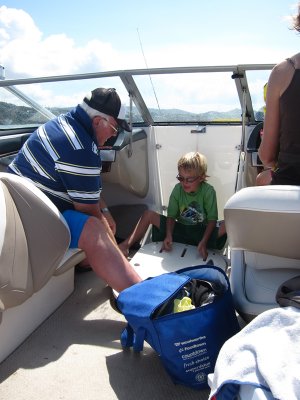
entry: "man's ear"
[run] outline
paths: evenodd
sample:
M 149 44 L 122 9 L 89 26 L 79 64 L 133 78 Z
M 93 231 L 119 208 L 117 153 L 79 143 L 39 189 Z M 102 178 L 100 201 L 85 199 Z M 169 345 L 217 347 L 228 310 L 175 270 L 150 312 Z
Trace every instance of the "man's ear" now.
M 92 119 L 92 123 L 93 127 L 98 127 L 102 119 L 100 116 L 96 116 Z

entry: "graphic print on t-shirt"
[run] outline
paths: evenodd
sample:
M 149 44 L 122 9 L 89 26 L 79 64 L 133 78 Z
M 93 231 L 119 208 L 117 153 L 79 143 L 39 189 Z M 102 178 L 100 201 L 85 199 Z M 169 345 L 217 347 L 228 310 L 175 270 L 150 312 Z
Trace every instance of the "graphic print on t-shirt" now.
M 194 225 L 197 224 L 202 223 L 205 219 L 205 217 L 204 212 L 196 202 L 193 202 L 189 204 L 189 206 L 182 211 L 180 216 L 182 220 L 184 220 L 186 224 Z

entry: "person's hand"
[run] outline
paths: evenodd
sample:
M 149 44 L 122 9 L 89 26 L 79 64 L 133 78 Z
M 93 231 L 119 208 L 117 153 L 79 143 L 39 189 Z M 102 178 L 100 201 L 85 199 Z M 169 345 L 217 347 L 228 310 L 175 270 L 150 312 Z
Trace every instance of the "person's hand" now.
M 270 185 L 270 184 L 272 180 L 272 171 L 271 169 L 267 169 L 258 174 L 256 178 L 256 184 L 257 186 Z
M 208 258 L 208 253 L 206 245 L 207 244 L 202 241 L 200 241 L 197 247 L 199 253 L 202 257 L 204 262 L 205 260 L 206 262 L 207 256 Z
M 161 250 L 164 251 L 164 250 L 167 251 L 171 251 L 172 249 L 172 237 L 166 237 L 163 242 Z
M 103 214 L 106 219 L 111 230 L 114 236 L 116 233 L 116 224 L 114 219 L 110 213 L 111 212 L 107 212 L 103 213 Z

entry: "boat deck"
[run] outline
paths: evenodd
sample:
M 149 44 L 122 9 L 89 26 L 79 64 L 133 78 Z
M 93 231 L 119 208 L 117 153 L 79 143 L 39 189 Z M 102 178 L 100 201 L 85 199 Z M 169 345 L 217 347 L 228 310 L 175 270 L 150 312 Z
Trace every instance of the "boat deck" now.
M 129 350 L 123 351 L 119 339 L 120 333 L 125 326 L 125 318 L 112 309 L 110 305 L 111 289 L 101 282 L 94 272 L 80 274 L 75 274 L 75 290 L 69 298 L 13 353 L 0 365 L 0 399 L 33 400 L 81 400 L 144 399 L 204 400 L 208 398 L 209 390 L 199 391 L 178 385 L 174 385 L 162 366 L 156 353 L 146 344 L 142 354 L 136 354 Z
M 203 260 L 195 246 L 187 245 L 179 243 L 173 243 L 172 250 L 171 252 L 161 251 L 162 242 L 153 242 L 146 244 L 135 254 L 131 260 L 131 264 L 143 279 L 159 275 L 163 273 L 172 272 L 183 268 L 200 265 L 214 265 L 226 270 L 227 266 L 227 259 L 218 251 L 208 251 L 208 256 L 206 261 Z

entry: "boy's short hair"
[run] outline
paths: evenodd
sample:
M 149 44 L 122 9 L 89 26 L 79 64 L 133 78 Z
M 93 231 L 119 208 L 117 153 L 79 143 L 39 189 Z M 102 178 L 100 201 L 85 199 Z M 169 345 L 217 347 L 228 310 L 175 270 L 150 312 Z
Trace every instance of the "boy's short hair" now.
M 191 169 L 196 170 L 199 176 L 204 176 L 205 180 L 208 177 L 207 172 L 207 162 L 206 157 L 202 154 L 198 152 L 189 152 L 180 158 L 177 165 L 178 166 L 178 170 L 181 168 L 186 170 Z

